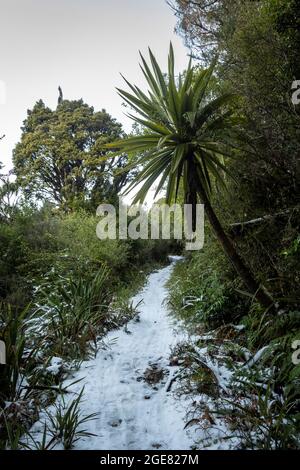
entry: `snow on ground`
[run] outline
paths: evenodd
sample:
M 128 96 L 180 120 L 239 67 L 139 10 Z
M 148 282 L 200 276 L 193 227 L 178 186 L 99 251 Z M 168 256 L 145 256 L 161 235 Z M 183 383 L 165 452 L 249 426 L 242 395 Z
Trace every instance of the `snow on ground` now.
M 185 423 L 185 405 L 171 391 L 167 392 L 168 386 L 177 367 L 169 366 L 170 348 L 183 338 L 174 331 L 172 321 L 168 316 L 166 301 L 167 291 L 165 284 L 169 278 L 177 257 L 173 257 L 172 264 L 150 275 L 147 284 L 141 292 L 133 298 L 134 306 L 141 300 L 143 301 L 139 308 L 139 321 L 131 320 L 124 329 L 110 332 L 106 337 L 107 349 L 99 351 L 96 358 L 82 363 L 81 367 L 65 385 L 81 378 L 84 379 L 71 387 L 72 392 L 79 393 L 84 383 L 85 387 L 81 410 L 83 415 L 99 413 L 98 419 L 86 423 L 84 428 L 97 436 L 81 438 L 75 445 L 74 449 L 117 450 L 147 450 L 155 448 L 170 450 L 178 449 L 187 451 L 193 444 L 192 439 L 184 429 Z M 150 364 L 156 364 L 170 373 L 154 388 L 142 379 L 143 374 Z M 67 400 L 75 398 L 73 393 L 67 396 Z M 31 431 L 38 430 L 38 422 Z

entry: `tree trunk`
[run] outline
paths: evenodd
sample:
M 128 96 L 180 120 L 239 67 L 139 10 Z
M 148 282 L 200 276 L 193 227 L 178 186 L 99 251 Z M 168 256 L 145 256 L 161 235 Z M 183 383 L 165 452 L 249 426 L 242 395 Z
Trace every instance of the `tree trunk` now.
M 235 269 L 243 281 L 249 292 L 264 308 L 273 309 L 274 307 L 274 302 L 271 296 L 255 279 L 250 270 L 246 265 L 238 253 L 233 243 L 229 237 L 225 232 L 221 224 L 212 207 L 204 189 L 198 186 L 197 189 L 203 204 L 204 204 L 204 208 L 209 221 L 215 232 L 215 233 L 225 252 Z

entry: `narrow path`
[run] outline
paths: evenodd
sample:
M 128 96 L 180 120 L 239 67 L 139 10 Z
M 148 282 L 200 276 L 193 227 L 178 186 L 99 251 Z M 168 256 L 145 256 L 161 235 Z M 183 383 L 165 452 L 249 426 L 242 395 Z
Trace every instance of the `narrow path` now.
M 75 445 L 75 449 L 122 450 L 147 449 L 189 449 L 192 443 L 184 430 L 184 408 L 172 393 L 167 391 L 168 384 L 176 368 L 169 366 L 170 347 L 178 341 L 169 318 L 165 301 L 167 294 L 165 283 L 169 279 L 174 263 L 150 275 L 146 287 L 133 299 L 135 304 L 141 300 L 139 322 L 133 320 L 129 322 L 126 329 L 110 332 L 107 341 L 115 340 L 109 349 L 99 351 L 97 358 L 83 363 L 75 378 L 85 377 L 78 385 L 79 389 L 85 383 L 84 401 L 81 408 L 84 414 L 99 412 L 99 419 L 87 423 L 88 430 L 98 436 L 80 439 Z M 142 380 L 143 373 L 152 363 L 166 370 L 165 376 L 155 387 Z

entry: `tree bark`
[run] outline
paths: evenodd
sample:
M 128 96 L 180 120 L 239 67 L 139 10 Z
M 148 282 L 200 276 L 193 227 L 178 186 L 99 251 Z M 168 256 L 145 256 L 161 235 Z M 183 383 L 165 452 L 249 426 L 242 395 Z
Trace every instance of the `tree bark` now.
M 205 212 L 212 227 L 227 256 L 244 283 L 250 294 L 265 308 L 269 309 L 274 309 L 274 302 L 270 294 L 256 280 L 250 270 L 246 265 L 237 251 L 232 241 L 224 230 L 212 207 L 204 189 L 198 185 L 198 193 L 204 205 Z
M 238 236 L 242 234 L 246 230 L 257 226 L 265 222 L 272 222 L 276 219 L 282 218 L 283 220 L 294 212 L 297 213 L 300 211 L 300 208 L 297 206 L 274 214 L 265 215 L 254 219 L 241 222 L 232 223 L 229 227 L 230 233 L 233 236 Z

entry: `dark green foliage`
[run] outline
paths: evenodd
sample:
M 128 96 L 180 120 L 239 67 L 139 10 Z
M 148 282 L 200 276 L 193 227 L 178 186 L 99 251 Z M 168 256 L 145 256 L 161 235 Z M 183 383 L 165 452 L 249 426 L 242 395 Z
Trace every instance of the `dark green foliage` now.
M 22 136 L 14 151 L 16 184 L 0 173 L 0 339 L 6 340 L 7 365 L 0 367 L 0 447 L 19 448 L 21 436 L 37 417 L 38 408 L 49 405 L 62 392 L 60 385 L 67 371 L 97 349 L 96 339 L 135 316 L 138 307 L 127 300 L 143 280 L 150 264 L 165 262 L 169 251 L 178 252 L 182 245 L 173 242 L 137 240 L 99 240 L 96 236 L 97 217 L 93 215 L 99 202 L 116 202 L 120 191 L 131 179 L 138 163 L 142 167 L 137 182 L 145 184 L 136 196 L 141 200 L 157 177 L 160 182 L 158 189 L 166 189 L 168 202 L 177 194 L 180 201 L 196 202 L 198 197 L 193 176 L 195 166 L 190 166 L 192 149 L 197 165 L 197 184 L 201 183 L 220 222 L 258 281 L 268 288 L 276 302 L 276 312 L 260 307 L 245 289 L 207 227 L 204 251 L 186 255 L 185 260 L 177 265 L 170 283 L 170 305 L 197 339 L 173 352 L 183 363 L 183 375 L 176 378 L 182 388 L 187 380 L 190 392 L 222 399 L 215 367 L 220 363 L 231 371 L 234 381 L 219 404 L 216 414 L 225 415 L 233 433 L 225 439 L 238 435 L 246 449 L 286 449 L 299 447 L 300 386 L 300 365 L 292 362 L 293 342 L 300 339 L 300 259 L 299 158 L 300 154 L 299 107 L 291 102 L 292 82 L 300 79 L 299 53 L 300 43 L 300 10 L 298 0 L 175 0 L 171 1 L 178 19 L 178 29 L 192 49 L 192 55 L 201 59 L 200 66 L 190 67 L 178 79 L 174 74 L 174 53 L 170 47 L 168 75 L 163 74 L 150 51 L 151 71 L 142 57 L 143 67 L 151 93 L 147 96 L 129 83 L 130 92 L 118 90 L 122 97 L 139 115 L 134 135 L 126 140 L 121 127 L 105 110 L 97 112 L 81 100 L 64 100 L 61 92 L 57 109 L 51 110 L 41 100 L 29 111 L 22 128 Z M 78 437 L 87 436 L 81 425 L 96 416 L 80 416 L 81 393 L 75 400 L 57 402 L 54 416 L 49 416 L 41 443 L 36 443 L 30 433 L 25 448 L 49 449 L 59 441 L 69 450 Z M 48 368 L 54 354 L 64 359 L 56 376 Z M 205 69 L 217 52 L 219 57 L 217 65 Z M 206 357 L 198 356 L 202 344 Z M 221 190 L 225 181 L 228 192 Z
M 192 330 L 200 324 L 204 324 L 208 327 L 214 328 L 221 325 L 233 322 L 238 322 L 247 312 L 249 308 L 247 297 L 240 296 L 236 290 L 239 286 L 239 282 L 235 279 L 234 275 L 218 245 L 211 237 L 207 237 L 204 249 L 191 255 L 184 261 L 178 264 L 175 269 L 170 285 L 170 303 L 180 317 L 185 320 L 187 326 L 192 325 Z
M 299 446 L 297 435 L 299 428 L 299 366 L 292 362 L 292 343 L 299 338 L 300 273 L 299 242 L 299 158 L 300 154 L 299 123 L 299 106 L 292 104 L 292 82 L 299 79 L 300 9 L 297 0 L 274 0 L 248 1 L 240 0 L 209 2 L 202 0 L 177 0 L 173 2 L 178 19 L 178 30 L 192 47 L 195 55 L 207 62 L 218 50 L 220 59 L 217 71 L 219 88 L 240 95 L 237 105 L 238 114 L 245 117 L 239 124 L 243 141 L 238 158 L 229 162 L 230 171 L 236 176 L 234 185 L 229 180 L 229 192 L 214 201 L 220 218 L 259 280 L 271 291 L 280 310 L 275 315 L 246 298 L 244 290 L 234 278 L 224 259 L 220 262 L 217 248 L 207 239 L 203 254 L 196 254 L 181 267 L 178 266 L 171 298 L 177 311 L 197 328 L 204 322 L 213 328 L 218 324 L 207 320 L 217 318 L 228 324 L 235 321 L 232 312 L 239 312 L 240 321 L 245 327 L 239 345 L 248 348 L 254 353 L 261 348 L 266 347 L 262 360 L 248 371 L 247 381 L 243 383 L 243 402 L 238 411 L 238 419 L 232 415 L 229 420 L 237 426 L 236 431 L 244 437 L 245 448 L 293 448 Z M 203 296 L 202 302 L 191 302 L 191 306 L 184 309 L 180 301 L 181 294 L 186 298 Z M 232 405 L 236 412 L 238 400 L 233 400 Z M 195 285 L 196 275 L 200 276 L 201 282 Z M 270 406 L 270 397 L 275 397 L 274 404 Z
M 25 323 L 29 313 L 29 308 L 24 309 L 22 312 L 15 311 L 10 305 L 0 304 L 0 337 L 2 341 L 4 341 L 6 348 L 6 365 L 0 365 L 0 407 L 3 406 L 4 400 L 13 400 L 20 396 L 20 393 L 22 389 L 21 378 L 21 374 L 25 370 L 27 365 L 24 357 L 26 341 L 25 336 Z
M 285 49 L 288 52 L 287 57 L 290 68 L 295 78 L 299 78 L 300 74 L 299 57 L 298 53 L 300 46 L 300 26 L 299 3 L 297 0 L 270 0 L 267 4 L 267 12 L 270 16 L 272 18 L 275 29 L 278 33 Z
M 130 116 L 136 124 L 143 125 L 144 131 L 139 135 L 119 140 L 105 145 L 107 149 L 118 149 L 116 153 L 125 152 L 141 154 L 136 163 L 142 167 L 126 190 L 127 192 L 140 185 L 133 201 L 143 203 L 152 185 L 158 180 L 155 196 L 166 184 L 166 203 L 170 205 L 173 200 L 177 200 L 179 187 L 182 185 L 185 204 L 191 205 L 192 211 L 192 223 L 190 229 L 196 230 L 196 206 L 199 201 L 203 204 L 206 215 L 225 253 L 238 274 L 243 281 L 248 292 L 265 308 L 274 308 L 273 298 L 265 288 L 256 281 L 255 274 L 249 268 L 238 252 L 235 245 L 227 235 L 212 205 L 212 201 L 216 188 L 226 188 L 228 176 L 232 176 L 226 163 L 235 157 L 240 134 L 239 127 L 242 123 L 235 105 L 237 98 L 235 94 L 218 90 L 212 93 L 213 86 L 211 80 L 217 61 L 213 60 L 208 68 L 200 71 L 193 67 L 190 59 L 184 75 L 179 74 L 178 81 L 175 76 L 175 61 L 172 43 L 170 43 L 168 58 L 168 76 L 164 75 L 150 48 L 148 63 L 141 54 L 141 68 L 147 82 L 148 88 L 145 93 L 138 87 L 125 80 L 131 92 L 118 89 L 120 95 L 136 114 Z
M 53 112 L 40 99 L 29 113 L 22 127 L 22 136 L 14 151 L 14 170 L 17 176 L 17 182 L 23 189 L 26 196 L 51 201 L 66 211 L 77 209 L 81 207 L 93 210 L 102 202 L 114 202 L 118 194 L 128 180 L 128 171 L 119 172 L 127 162 L 127 158 L 125 154 L 116 159 L 112 158 L 108 160 L 104 158 L 108 152 L 103 151 L 103 144 L 123 135 L 122 128 L 105 110 L 97 112 L 81 100 L 75 101 L 63 100 Z
M 55 411 L 54 415 L 48 414 L 49 423 L 48 428 L 49 432 L 52 437 L 51 442 L 62 442 L 64 449 L 67 450 L 71 449 L 78 439 L 82 437 L 89 437 L 95 435 L 86 431 L 83 425 L 89 421 L 97 419 L 98 414 L 94 413 L 89 415 L 83 416 L 80 411 L 80 404 L 82 400 L 84 389 L 84 387 L 76 398 L 66 404 L 63 396 L 62 401 L 55 405 Z
M 46 355 L 49 348 L 49 354 L 61 357 L 84 357 L 87 346 L 87 342 L 92 340 L 96 342 L 97 335 L 101 330 L 101 326 L 105 321 L 109 302 L 111 298 L 108 288 L 108 279 L 109 271 L 104 267 L 98 269 L 97 273 L 90 274 L 86 273 L 85 276 L 77 277 L 61 277 L 58 272 L 51 272 L 45 283 L 40 285 L 37 297 L 37 301 L 42 307 L 35 312 L 36 319 L 41 318 L 47 323 L 45 345 L 43 345 L 43 351 Z M 49 311 L 44 312 L 45 308 Z

